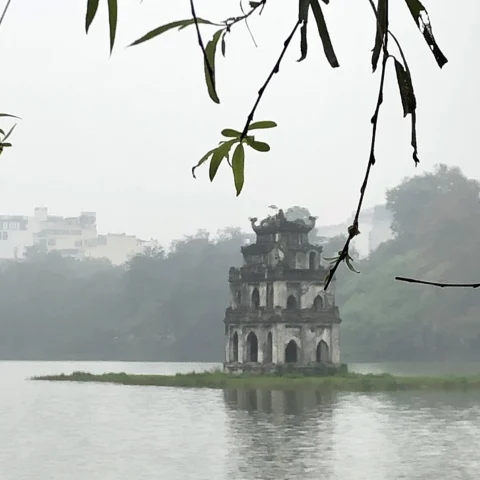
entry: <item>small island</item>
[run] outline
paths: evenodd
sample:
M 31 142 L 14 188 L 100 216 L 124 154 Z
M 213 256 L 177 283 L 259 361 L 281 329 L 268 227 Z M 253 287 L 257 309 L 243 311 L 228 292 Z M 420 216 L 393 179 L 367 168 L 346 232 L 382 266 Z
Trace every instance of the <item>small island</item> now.
M 415 377 L 384 374 L 337 373 L 331 375 L 303 375 L 296 373 L 270 374 L 261 375 L 255 374 L 230 374 L 219 371 L 212 372 L 193 373 L 170 375 L 152 375 L 117 373 L 93 374 L 85 372 L 74 372 L 70 374 L 51 375 L 34 377 L 33 380 L 68 382 L 92 382 L 127 385 L 148 386 L 221 389 L 232 388 L 244 388 L 282 390 L 305 389 L 329 390 L 359 392 L 417 390 L 464 390 L 476 388 L 480 388 L 480 375 L 470 376 L 423 376 Z

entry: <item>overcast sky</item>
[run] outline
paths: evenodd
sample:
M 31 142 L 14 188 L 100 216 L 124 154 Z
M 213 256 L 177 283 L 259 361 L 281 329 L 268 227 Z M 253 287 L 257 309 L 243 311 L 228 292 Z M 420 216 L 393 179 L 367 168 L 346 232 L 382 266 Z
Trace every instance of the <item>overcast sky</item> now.
M 341 68 L 332 70 L 326 61 L 318 35 L 311 22 L 308 59 L 299 64 L 299 38 L 293 42 L 279 73 L 273 80 L 257 112 L 256 120 L 273 119 L 279 128 L 261 134 L 272 146 L 270 153 L 247 153 L 246 185 L 240 198 L 235 197 L 231 170 L 223 165 L 214 184 L 209 183 L 207 169 L 198 170 L 198 180 L 192 179 L 190 169 L 203 154 L 218 143 L 222 127 L 242 129 L 257 92 L 275 62 L 284 39 L 293 26 L 297 2 L 269 1 L 261 19 L 249 22 L 259 47 L 255 47 L 244 25 L 237 25 L 227 40 L 227 59 L 217 58 L 217 78 L 220 106 L 210 102 L 204 82 L 202 58 L 193 28 L 168 33 L 144 45 L 126 49 L 126 45 L 160 24 L 189 17 L 189 1 L 119 0 L 119 21 L 117 45 L 109 58 L 106 1 L 101 1 L 99 12 L 88 37 L 84 30 L 85 0 L 14 0 L 0 31 L 2 110 L 23 117 L 12 138 L 14 146 L 0 158 L 0 214 L 29 214 L 35 206 L 48 206 L 52 214 L 75 215 L 82 210 L 96 211 L 101 232 L 126 232 L 166 242 L 201 228 L 213 231 L 228 225 L 248 226 L 248 216 L 261 216 L 271 203 L 287 208 L 294 204 L 308 207 L 323 224 L 341 223 L 355 207 L 368 154 L 371 118 L 380 76 L 371 74 L 370 59 L 374 36 L 374 20 L 367 0 L 332 0 L 324 10 Z M 398 35 L 409 61 L 417 94 L 420 167 L 415 171 L 409 143 L 409 120 L 403 118 L 393 67 L 389 72 L 384 107 L 381 114 L 377 159 L 366 200 L 367 207 L 384 200 L 385 190 L 405 177 L 430 168 L 440 162 L 459 165 L 468 176 L 480 178 L 480 164 L 477 160 L 480 38 L 477 27 L 480 16 L 479 0 L 462 0 L 462 10 L 446 0 L 425 0 L 437 40 L 450 62 L 440 71 L 402 0 L 392 2 L 392 30 Z M 196 0 L 199 16 L 219 20 L 240 13 L 237 0 Z M 210 28 L 203 28 L 205 39 L 215 32 Z

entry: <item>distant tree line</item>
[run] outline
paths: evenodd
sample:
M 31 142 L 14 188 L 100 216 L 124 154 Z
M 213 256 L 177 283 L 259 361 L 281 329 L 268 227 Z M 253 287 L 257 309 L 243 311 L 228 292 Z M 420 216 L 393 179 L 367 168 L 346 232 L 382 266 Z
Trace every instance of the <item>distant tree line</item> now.
M 101 260 L 79 261 L 52 253 L 47 255 L 37 254 L 23 261 L 4 261 L 0 269 L 0 359 L 74 359 L 188 361 L 221 361 L 223 357 L 223 314 L 229 300 L 228 267 L 241 264 L 240 247 L 253 236 L 236 228 L 227 228 L 214 237 L 203 231 L 174 242 L 169 249 L 151 248 L 119 268 Z M 395 282 L 395 275 L 407 273 L 425 278 L 478 280 L 477 242 L 480 237 L 479 199 L 480 189 L 478 181 L 467 179 L 458 169 L 440 166 L 433 172 L 408 179 L 387 193 L 387 206 L 393 216 L 394 239 L 384 243 L 367 258 L 357 262 L 361 274 L 355 274 L 343 267 L 337 272 L 337 300 L 343 320 L 341 338 L 344 361 L 480 359 L 480 292 L 476 290 L 442 290 Z M 324 255 L 329 258 L 342 248 L 345 238 L 340 236 L 328 240 L 324 246 Z M 309 211 L 301 207 L 294 207 L 286 211 L 293 215 L 308 215 Z

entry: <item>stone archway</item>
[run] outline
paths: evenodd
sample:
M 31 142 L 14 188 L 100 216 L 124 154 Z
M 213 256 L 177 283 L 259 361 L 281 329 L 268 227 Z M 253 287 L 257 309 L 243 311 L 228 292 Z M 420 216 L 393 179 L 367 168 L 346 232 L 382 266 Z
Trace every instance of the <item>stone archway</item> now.
M 297 363 L 298 361 L 298 349 L 297 344 L 294 340 L 290 340 L 285 349 L 285 363 Z
M 232 339 L 232 361 L 237 362 L 238 362 L 238 349 L 239 339 L 238 334 L 239 333 L 235 332 Z
M 273 339 L 272 332 L 268 332 L 267 336 L 266 349 L 264 357 L 264 363 L 268 364 L 273 362 Z
M 257 335 L 253 332 L 251 331 L 248 335 L 246 341 L 246 361 L 255 363 L 258 362 L 258 340 Z
M 320 363 L 321 362 L 326 363 L 324 362 L 329 362 L 329 348 L 327 344 L 324 340 L 320 340 L 317 345 L 316 352 L 316 362 Z
M 319 295 L 317 295 L 314 300 L 313 307 L 313 308 L 315 311 L 319 311 L 323 309 L 323 305 L 324 305 L 322 297 Z
M 295 310 L 297 307 L 297 301 L 294 295 L 290 295 L 287 299 L 287 304 L 286 306 L 287 310 Z

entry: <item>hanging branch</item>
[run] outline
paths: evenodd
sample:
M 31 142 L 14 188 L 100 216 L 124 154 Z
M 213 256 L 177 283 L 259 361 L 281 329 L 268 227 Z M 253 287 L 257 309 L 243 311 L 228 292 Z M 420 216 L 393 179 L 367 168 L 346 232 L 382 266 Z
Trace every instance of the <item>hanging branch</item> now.
M 197 40 L 200 48 L 202 52 L 207 72 L 210 78 L 210 81 L 212 85 L 215 91 L 215 79 L 213 66 L 211 64 L 206 51 L 201 34 L 199 24 L 199 20 L 196 14 L 194 3 L 194 0 L 190 0 L 191 13 L 193 18 L 197 34 Z
M 283 48 L 273 68 L 270 72 L 266 80 L 260 89 L 259 89 L 257 98 L 254 104 L 252 109 L 249 114 L 243 130 L 240 137 L 241 142 L 247 135 L 249 128 L 254 117 L 255 113 L 264 94 L 267 87 L 275 74 L 279 72 L 280 66 L 286 52 L 297 30 L 301 23 L 299 19 L 295 25 L 291 32 L 284 42 Z
M 237 196 L 241 193 L 244 183 L 245 145 L 259 152 L 267 152 L 271 149 L 267 143 L 257 140 L 251 131 L 276 127 L 275 121 L 261 121 L 253 122 L 257 109 L 274 74 L 278 73 L 283 58 L 295 34 L 300 26 L 300 57 L 298 61 L 304 61 L 308 52 L 307 31 L 310 10 L 315 22 L 326 58 L 332 68 L 338 68 L 339 64 L 331 40 L 324 14 L 322 4 L 328 5 L 330 0 L 298 0 L 298 19 L 292 31 L 285 41 L 279 58 L 259 91 L 255 102 L 242 131 L 226 128 L 221 133 L 226 139 L 219 142 L 218 146 L 208 151 L 192 169 L 192 174 L 195 178 L 195 169 L 209 161 L 209 177 L 212 182 L 223 160 L 232 168 Z M 344 246 L 335 258 L 330 259 L 331 267 L 325 281 L 325 290 L 329 286 L 341 262 L 345 262 L 350 270 L 355 271 L 349 252 L 350 243 L 359 233 L 359 219 L 372 169 L 376 162 L 375 150 L 380 109 L 382 104 L 387 62 L 389 58 L 393 59 L 404 115 L 410 115 L 411 123 L 411 142 L 415 166 L 419 161 L 418 154 L 416 124 L 416 102 L 411 75 L 404 53 L 399 42 L 389 29 L 389 0 L 377 0 L 377 7 L 373 0 L 368 0 L 374 14 L 376 22 L 375 42 L 372 55 L 372 68 L 374 73 L 383 51 L 380 83 L 375 110 L 371 120 L 372 130 L 370 149 L 366 170 L 360 190 L 360 196 L 352 224 L 348 229 L 348 235 Z M 222 22 L 214 22 L 197 17 L 194 0 L 190 0 L 192 18 L 177 21 L 155 28 L 130 45 L 139 45 L 175 28 L 181 30 L 190 25 L 195 25 L 198 43 L 202 52 L 204 62 L 205 78 L 209 96 L 216 104 L 220 103 L 216 90 L 215 71 L 215 60 L 217 47 L 220 43 L 222 54 L 225 58 L 225 38 L 235 24 L 244 21 L 250 33 L 248 20 L 257 10 L 260 16 L 268 0 L 249 0 L 250 9 L 246 13 L 240 0 L 241 15 L 228 18 Z M 404 0 L 405 4 L 440 68 L 446 64 L 447 60 L 436 43 L 428 14 L 421 0 Z M 87 10 L 86 21 L 87 31 L 96 14 L 99 0 L 87 0 Z M 205 47 L 200 30 L 200 24 L 219 27 Z M 401 62 L 388 52 L 388 39 L 390 35 L 400 51 Z M 111 32 L 116 28 L 117 14 L 113 15 L 110 7 L 109 19 Z M 116 4 L 118 0 L 107 0 L 109 5 Z M 229 159 L 231 150 L 234 149 L 233 158 Z M 111 39 L 111 48 L 113 48 L 114 35 Z
M 1 25 L 2 24 L 8 9 L 9 9 L 10 3 L 11 5 L 11 0 L 7 0 L 7 2 L 1 15 L 0 20 L 0 27 Z
M 348 229 L 348 236 L 345 245 L 336 258 L 326 277 L 324 289 L 327 290 L 340 264 L 345 261 L 352 271 L 353 269 L 350 265 L 351 258 L 349 255 L 349 250 L 350 244 L 354 237 L 360 234 L 359 227 L 359 219 L 372 167 L 375 165 L 375 149 L 380 108 L 383 102 L 383 93 L 385 80 L 387 61 L 389 57 L 388 46 L 388 0 L 384 0 L 384 7 L 383 18 L 380 18 L 380 14 L 375 7 L 372 0 L 369 0 L 371 4 L 375 14 L 377 22 L 377 34 L 376 49 L 380 41 L 380 47 L 383 51 L 382 68 L 376 106 L 371 120 L 372 126 L 372 131 L 369 157 L 363 181 L 360 190 L 360 195 L 352 225 Z M 375 70 L 376 66 L 376 54 L 375 49 L 372 58 L 373 69 Z

